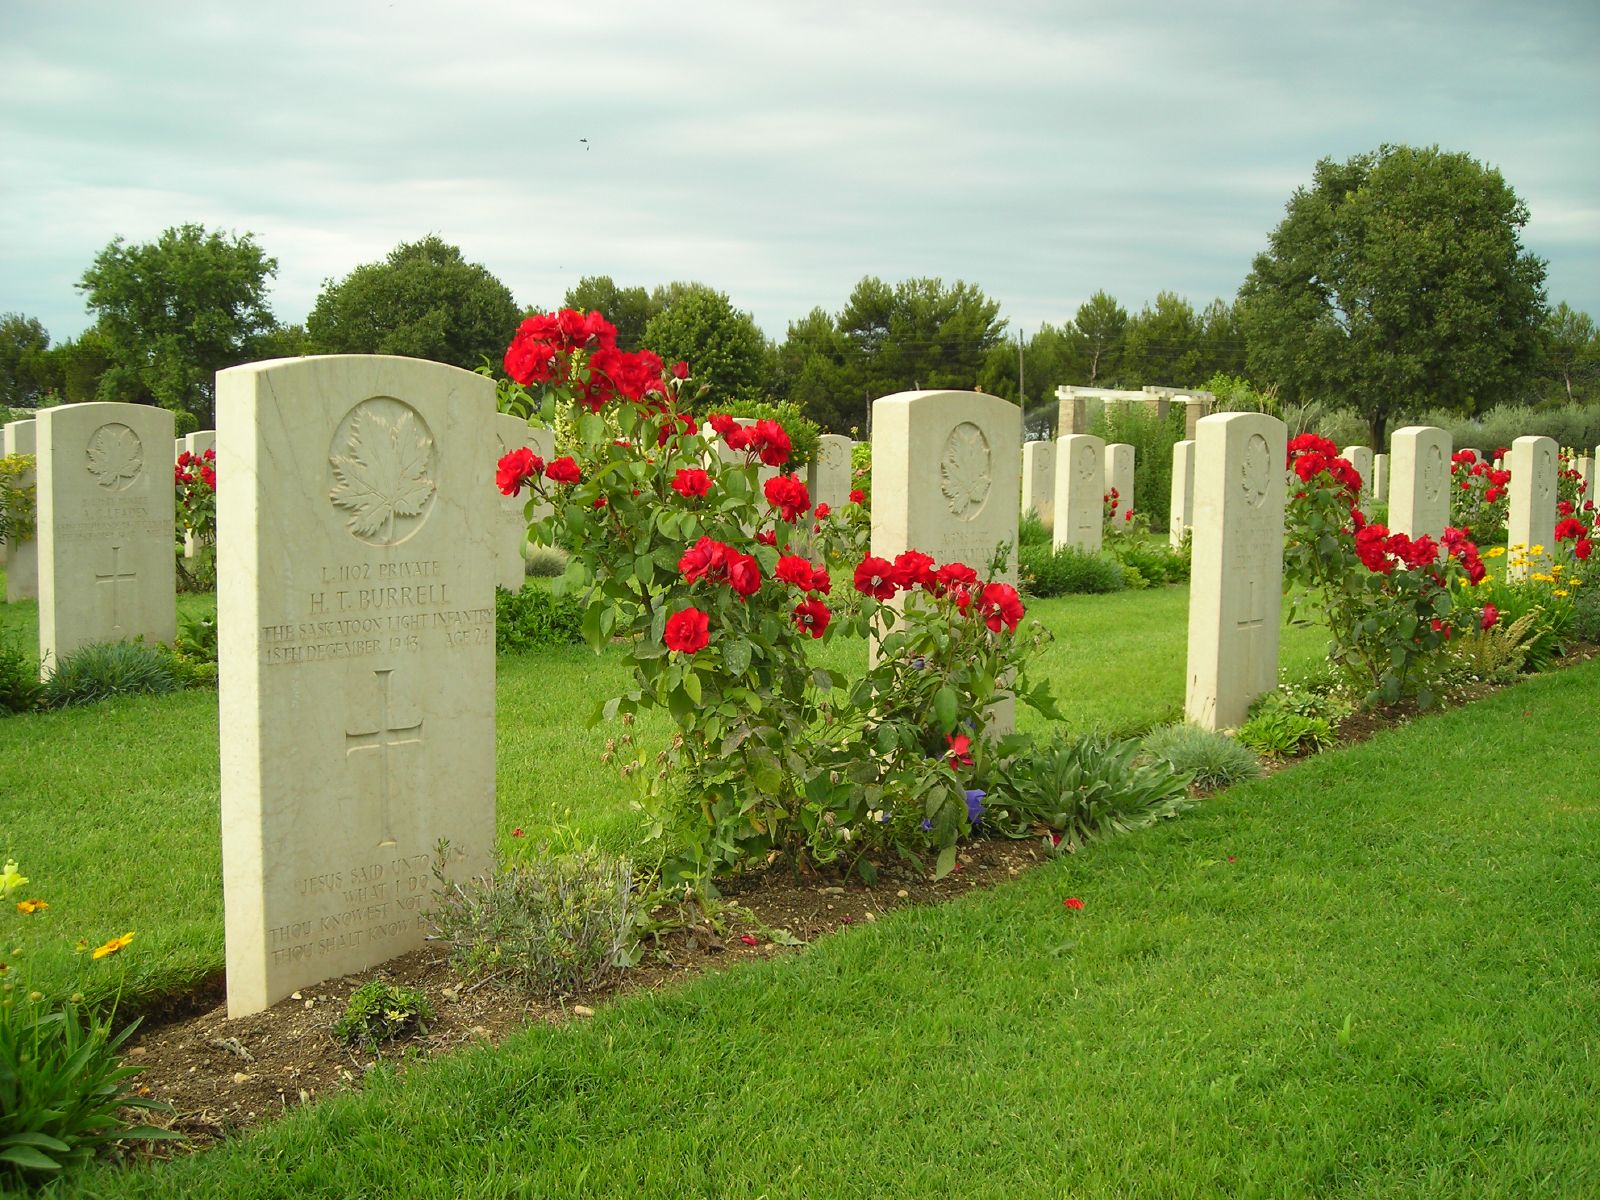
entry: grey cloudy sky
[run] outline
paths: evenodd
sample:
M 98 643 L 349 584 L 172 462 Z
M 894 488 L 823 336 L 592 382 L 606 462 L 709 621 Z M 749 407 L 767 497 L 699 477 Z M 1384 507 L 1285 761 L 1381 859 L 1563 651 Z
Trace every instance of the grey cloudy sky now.
M 1064 321 L 1098 288 L 1135 310 L 1168 288 L 1196 303 L 1233 295 L 1288 199 L 1322 156 L 1342 159 L 1392 141 L 1464 151 L 1500 170 L 1532 212 L 1523 241 L 1549 263 L 1549 296 L 1600 316 L 1600 6 L 1595 0 L 1161 3 L 1000 0 L 925 3 L 599 0 L 595 3 L 285 0 L 256 5 L 0 0 L 0 309 L 38 316 L 58 341 L 89 323 L 74 282 L 114 235 L 139 243 L 183 222 L 253 234 L 280 263 L 271 298 L 280 320 L 303 321 L 323 283 L 432 231 L 484 264 L 526 305 L 554 305 L 583 274 L 608 274 L 624 286 L 695 278 L 724 290 L 774 338 L 816 305 L 837 312 L 860 277 L 967 279 L 999 300 L 1014 329 Z

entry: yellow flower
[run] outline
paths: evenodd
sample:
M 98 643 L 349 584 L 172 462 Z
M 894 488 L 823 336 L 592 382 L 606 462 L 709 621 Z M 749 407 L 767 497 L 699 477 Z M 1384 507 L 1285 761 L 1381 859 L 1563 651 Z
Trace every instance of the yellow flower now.
M 47 902 L 36 899 L 28 899 L 17 903 L 17 910 L 24 915 L 30 915 L 49 907 Z
M 15 860 L 8 859 L 0 873 L 0 898 L 7 897 L 13 892 L 28 882 L 27 878 L 20 875 Z
M 1554 589 L 1552 594 L 1557 597 L 1565 597 L 1568 595 L 1568 591 L 1564 589 Z
M 1494 558 L 1503 557 L 1507 552 L 1506 547 L 1500 546 L 1496 546 L 1485 552 L 1482 556 L 1484 558 Z
M 1543 555 L 1545 547 L 1541 544 L 1536 544 L 1529 548 L 1528 553 L 1536 556 Z
M 93 959 L 98 960 L 119 951 L 131 943 L 136 935 L 132 930 L 123 935 L 112 939 L 93 950 Z

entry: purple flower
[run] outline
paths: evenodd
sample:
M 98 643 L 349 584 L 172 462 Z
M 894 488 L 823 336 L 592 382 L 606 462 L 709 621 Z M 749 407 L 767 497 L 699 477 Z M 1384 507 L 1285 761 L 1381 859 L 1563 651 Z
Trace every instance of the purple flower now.
M 921 830 L 931 832 L 933 827 L 930 818 L 924 818 L 921 823 Z
M 976 826 L 980 821 L 985 811 L 982 801 L 986 795 L 985 791 L 977 789 L 966 790 L 965 795 L 970 825 Z

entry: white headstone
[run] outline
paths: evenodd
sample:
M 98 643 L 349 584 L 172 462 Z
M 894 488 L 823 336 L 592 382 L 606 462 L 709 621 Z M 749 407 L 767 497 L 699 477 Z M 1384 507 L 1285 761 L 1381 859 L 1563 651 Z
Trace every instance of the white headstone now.
M 191 433 L 181 440 L 183 448 L 180 454 L 185 452 L 196 458 L 202 458 L 207 450 L 215 451 L 216 435 L 214 429 Z M 192 531 L 185 531 L 184 550 L 186 559 L 195 557 L 200 547 Z
M 174 413 L 151 405 L 91 402 L 40 410 L 37 419 L 39 592 L 39 637 L 41 668 L 48 676 L 64 656 L 89 643 L 119 641 L 173 642 L 176 632 L 173 464 L 159 451 L 173 440 Z
M 527 508 L 532 501 L 528 492 L 512 497 L 503 496 L 495 485 L 493 464 L 487 473 L 498 516 L 498 535 L 495 542 L 496 585 L 510 591 L 519 591 L 526 583 L 526 562 L 524 550 L 528 540 L 527 531 L 530 522 L 548 514 L 549 504 Z M 531 427 L 525 418 L 516 415 L 496 412 L 493 417 L 495 430 L 494 463 L 512 450 L 527 447 L 548 464 L 554 453 L 554 434 L 551 430 Z
M 1378 503 L 1387 503 L 1389 498 L 1389 454 L 1375 452 L 1373 458 L 1373 471 L 1372 494 L 1374 501 Z
M 1188 639 L 1187 721 L 1210 730 L 1240 725 L 1253 699 L 1277 685 L 1285 494 L 1286 426 L 1274 417 L 1255 413 L 1231 413 L 1202 418 L 1197 425 L 1194 531 Z
M 34 536 L 16 543 L 8 542 L 5 548 L 6 582 L 6 600 L 9 604 L 38 598 L 38 579 L 37 534 Z M 8 422 L 4 427 L 4 455 L 9 456 L 15 454 L 35 455 L 36 424 L 34 420 Z M 36 486 L 37 474 L 36 470 L 18 478 L 17 485 L 22 488 Z M 34 515 L 37 521 L 37 503 Z
M 1554 530 L 1556 523 L 1557 477 L 1559 448 L 1554 440 L 1547 437 L 1525 436 L 1514 440 L 1506 457 L 1511 476 L 1509 484 L 1508 547 L 1522 546 L 1531 558 L 1533 546 L 1543 547 L 1540 557 L 1548 559 L 1554 550 Z M 1509 573 L 1516 577 L 1526 574 L 1526 568 L 1511 567 Z
M 1180 546 L 1186 532 L 1193 526 L 1195 443 L 1191 438 L 1174 443 L 1170 501 L 1169 540 L 1172 546 Z
M 1032 441 L 1023 445 L 1021 509 L 1023 513 L 1033 512 L 1046 527 L 1053 527 L 1054 521 L 1056 447 L 1053 441 Z
M 837 510 L 847 503 L 851 485 L 853 439 L 837 434 L 821 434 L 814 460 L 808 465 L 807 480 L 809 494 L 814 505 L 825 504 L 832 510 Z
M 873 507 L 871 517 L 871 554 L 891 561 L 907 549 L 931 555 L 940 566 L 959 561 L 975 569 L 982 579 L 1016 583 L 1022 422 L 1020 406 L 1002 398 L 976 392 L 928 390 L 895 394 L 875 401 L 872 410 Z M 1008 699 L 995 706 L 990 719 L 993 732 L 1008 733 L 1013 725 L 1013 703 Z M 1010 549 L 998 575 L 988 569 L 1002 543 Z
M 1448 432 L 1435 427 L 1411 426 L 1395 431 L 1391 443 L 1389 514 L 1389 529 L 1415 538 L 1427 535 L 1439 540 L 1448 524 L 1451 444 Z
M 1107 493 L 1115 489 L 1117 497 L 1113 518 L 1118 528 L 1122 527 L 1127 514 L 1134 509 L 1134 447 L 1128 444 L 1115 443 L 1106 445 L 1104 452 Z
M 1591 501 L 1594 497 L 1594 461 L 1589 455 L 1582 455 L 1577 458 L 1575 465 L 1582 487 L 1582 499 Z
M 1100 439 L 1088 434 L 1073 434 L 1057 439 L 1056 497 L 1055 504 L 1056 520 L 1053 533 L 1053 545 L 1057 548 L 1070 545 L 1089 553 L 1098 553 L 1103 543 L 1105 478 L 1104 467 L 1105 443 Z
M 1368 446 L 1348 446 L 1342 451 L 1342 455 L 1351 465 L 1360 476 L 1362 481 L 1361 494 L 1362 499 L 1370 498 L 1373 494 L 1373 469 L 1374 453 Z
M 333 356 L 278 360 L 224 370 L 217 375 L 218 452 L 225 483 L 219 492 L 219 592 L 222 840 L 229 1014 L 255 1013 L 302 986 L 374 965 L 423 945 L 436 845 L 449 841 L 451 878 L 486 870 L 493 861 L 495 776 L 494 501 L 484 481 L 493 464 L 494 383 L 484 376 L 436 363 L 385 356 Z

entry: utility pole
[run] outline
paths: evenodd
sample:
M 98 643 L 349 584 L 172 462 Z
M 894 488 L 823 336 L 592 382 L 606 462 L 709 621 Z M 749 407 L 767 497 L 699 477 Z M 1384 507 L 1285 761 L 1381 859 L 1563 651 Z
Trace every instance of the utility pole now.
M 1026 395 L 1024 383 L 1024 361 L 1023 336 L 1020 327 L 1017 334 L 1018 344 L 1018 372 L 1019 406 L 1022 410 L 1025 424 L 1026 416 Z

